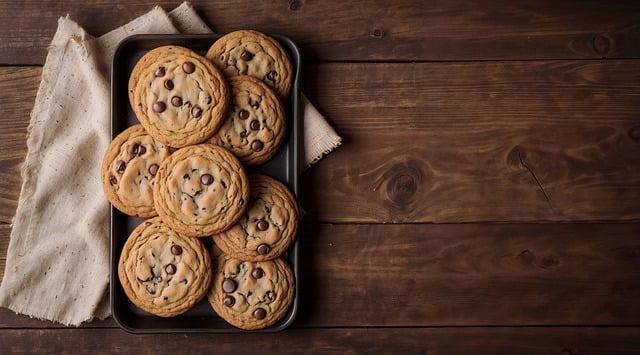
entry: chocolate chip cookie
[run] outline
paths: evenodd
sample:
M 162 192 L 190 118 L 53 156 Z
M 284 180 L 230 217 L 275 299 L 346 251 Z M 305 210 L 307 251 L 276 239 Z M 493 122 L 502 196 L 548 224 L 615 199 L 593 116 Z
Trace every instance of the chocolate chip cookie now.
M 298 221 L 297 205 L 293 195 L 284 184 L 266 175 L 254 174 L 249 177 L 250 185 L 250 196 L 248 208 L 237 224 L 228 230 L 213 236 L 215 243 L 224 253 L 241 260 L 260 261 L 273 259 L 281 255 L 289 248 L 295 237 Z
M 227 76 L 248 75 L 256 78 L 264 82 L 272 88 L 284 99 L 288 94 L 291 88 L 293 72 L 291 61 L 285 51 L 276 40 L 260 32 L 248 30 L 240 30 L 228 34 L 218 39 L 207 52 L 206 57 L 215 63 Z
M 207 249 L 200 240 L 183 236 L 169 228 L 160 218 L 156 217 L 146 221 L 136 227 L 127 240 L 120 256 L 118 268 L 118 274 L 120 282 L 128 298 L 138 307 L 150 313 L 164 317 L 171 317 L 182 313 L 188 310 L 206 295 L 212 278 L 211 258 Z
M 243 214 L 248 204 L 249 190 L 248 178 L 241 164 L 232 153 L 221 147 L 210 144 L 201 144 L 184 148 L 178 150 L 165 160 L 158 170 L 154 187 L 154 199 L 156 210 L 161 218 L 176 231 L 187 236 L 207 236 L 219 233 L 233 226 Z
M 229 78 L 229 82 L 231 95 L 230 106 L 225 122 L 212 139 L 213 143 L 229 149 L 243 164 L 250 165 L 262 164 L 271 158 L 277 151 L 285 136 L 285 117 L 283 107 L 277 95 L 265 84 L 250 76 L 242 75 Z
M 141 125 L 134 125 L 121 133 L 111 142 L 103 159 L 101 170 L 101 176 L 104 190 L 109 201 L 119 210 L 131 216 L 150 217 L 157 215 L 154 207 L 153 194 L 153 187 L 156 175 L 160 165 L 170 154 L 169 148 L 152 138 Z
M 265 328 L 275 323 L 285 315 L 293 299 L 295 286 L 293 274 L 286 262 L 282 259 L 258 262 L 241 261 L 221 253 L 217 259 L 216 269 L 208 299 L 215 312 L 229 323 L 239 328 L 249 330 Z
M 130 103 L 140 122 L 155 139 L 171 147 L 182 147 L 202 142 L 212 136 L 222 123 L 228 107 L 228 88 L 222 73 L 205 58 L 188 49 L 177 46 L 163 46 L 150 51 L 143 56 L 133 69 L 128 86 Z

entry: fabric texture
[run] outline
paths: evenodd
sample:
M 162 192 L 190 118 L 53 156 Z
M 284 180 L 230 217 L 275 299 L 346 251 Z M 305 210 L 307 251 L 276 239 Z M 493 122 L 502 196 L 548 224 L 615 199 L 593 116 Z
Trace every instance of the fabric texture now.
M 11 232 L 4 276 L 0 289 L 0 305 L 19 313 L 68 325 L 76 325 L 94 318 L 103 319 L 110 314 L 108 298 L 109 270 L 109 205 L 103 194 L 100 179 L 100 162 L 110 140 L 110 114 L 109 77 L 111 60 L 118 43 L 129 35 L 147 33 L 207 33 L 212 32 L 187 2 L 168 13 L 159 7 L 98 38 L 92 37 L 67 16 L 59 19 L 57 31 L 50 45 L 28 130 L 27 146 L 28 150 L 22 171 L 23 183 L 19 201 Z M 303 118 L 305 159 L 306 165 L 312 164 L 341 144 L 340 138 L 313 106 L 303 97 L 304 114 Z

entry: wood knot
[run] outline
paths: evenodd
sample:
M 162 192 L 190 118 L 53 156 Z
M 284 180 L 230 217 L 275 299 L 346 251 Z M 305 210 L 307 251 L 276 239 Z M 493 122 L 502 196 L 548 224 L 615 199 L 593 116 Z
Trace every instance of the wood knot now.
M 524 148 L 518 145 L 515 145 L 508 154 L 506 159 L 507 165 L 512 166 L 520 166 L 522 165 L 522 161 L 526 156 L 526 152 Z
M 628 132 L 628 136 L 636 143 L 640 143 L 640 125 L 636 125 L 636 126 L 631 127 Z
M 526 249 L 519 253 L 517 257 L 522 264 L 527 265 L 534 265 L 541 268 L 545 269 L 549 269 L 554 267 L 558 265 L 559 261 L 557 257 L 550 255 L 545 256 L 540 259 L 537 259 L 535 253 L 529 250 L 530 249 Z
M 397 175 L 392 178 L 387 185 L 387 192 L 389 197 L 395 204 L 399 206 L 403 206 L 407 205 L 410 200 L 417 190 L 417 186 L 414 177 L 404 174 L 400 174 L 402 175 Z
M 601 34 L 598 34 L 594 36 L 593 43 L 593 47 L 596 53 L 597 53 L 603 56 L 607 54 L 609 52 L 610 46 L 610 39 L 605 36 Z
M 554 256 L 550 255 L 543 257 L 540 264 L 541 267 L 547 269 L 557 266 L 559 263 L 558 259 Z
M 381 28 L 375 28 L 371 31 L 370 36 L 376 38 L 380 38 L 384 37 L 385 33 L 385 31 Z
M 387 180 L 386 189 L 387 197 L 397 208 L 405 208 L 411 204 L 416 193 L 420 182 L 423 178 L 423 175 L 421 171 L 410 163 L 401 163 L 393 166 L 387 173 Z
M 526 249 L 525 249 L 518 255 L 518 259 L 524 264 L 531 264 L 533 261 L 535 257 L 533 253 L 530 250 Z
M 295 11 L 299 9 L 299 5 L 298 1 L 294 0 L 289 0 L 288 3 L 288 9 L 292 11 Z

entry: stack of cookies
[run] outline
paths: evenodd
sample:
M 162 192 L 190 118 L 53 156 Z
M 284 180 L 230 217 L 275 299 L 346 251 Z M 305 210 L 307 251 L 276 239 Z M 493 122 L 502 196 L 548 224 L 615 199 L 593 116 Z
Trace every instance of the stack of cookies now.
M 296 200 L 285 185 L 273 178 L 258 174 L 247 175 L 244 166 L 264 164 L 276 153 L 285 136 L 286 122 L 282 101 L 289 94 L 292 78 L 292 65 L 285 51 L 274 39 L 256 31 L 237 31 L 222 37 L 215 42 L 204 57 L 186 48 L 175 46 L 163 46 L 147 52 L 136 65 L 129 79 L 128 92 L 131 106 L 140 123 L 125 130 L 112 141 L 104 158 L 101 171 L 105 193 L 114 207 L 128 215 L 146 218 L 129 236 L 120 255 L 118 271 L 120 282 L 128 298 L 141 309 L 162 317 L 176 316 L 188 310 L 206 296 L 215 312 L 231 324 L 242 329 L 257 329 L 271 326 L 285 315 L 294 297 L 294 277 L 286 261 L 281 258 L 295 239 L 298 217 Z M 214 244 L 210 249 L 202 242 L 202 237 L 213 237 Z

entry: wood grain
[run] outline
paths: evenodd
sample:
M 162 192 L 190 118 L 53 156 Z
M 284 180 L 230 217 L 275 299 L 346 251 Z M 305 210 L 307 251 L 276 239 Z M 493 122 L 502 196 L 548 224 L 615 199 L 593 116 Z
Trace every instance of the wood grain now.
M 326 222 L 431 222 L 612 220 L 639 219 L 640 213 L 640 65 L 635 61 L 564 61 L 388 64 L 323 64 L 307 67 L 304 90 L 318 105 L 345 139 L 343 146 L 309 170 L 304 176 L 303 204 L 311 219 Z
M 535 224 L 475 225 L 471 224 L 353 225 L 305 224 L 300 235 L 301 247 L 300 308 L 296 326 L 316 327 L 423 326 L 545 325 L 623 325 L 640 324 L 640 303 L 635 301 L 640 297 L 640 224 Z M 0 318 L 0 327 L 34 326 L 33 322 L 25 322 L 24 317 L 4 316 Z M 3 248 L 0 260 L 6 255 Z
M 640 224 L 601 224 L 431 225 L 323 225 L 307 227 L 301 235 L 302 247 L 302 282 L 304 286 L 299 322 L 307 325 L 374 326 L 430 326 L 477 325 L 640 324 L 640 303 L 632 301 L 640 296 Z
M 619 61 L 575 61 L 379 64 L 332 63 L 306 66 L 304 88 L 345 138 L 345 144 L 303 175 L 303 204 L 309 219 L 322 222 L 430 222 L 632 220 L 640 218 L 640 104 L 640 67 L 635 60 Z M 20 186 L 19 167 L 25 154 L 24 135 L 40 72 L 39 68 L 0 68 L 0 86 L 7 94 L 0 99 L 8 114 L 0 116 L 0 178 L 0 221 L 9 222 L 14 214 Z
M 113 320 L 93 322 L 75 330 L 0 310 L 0 353 L 180 353 L 186 351 L 245 353 L 377 353 L 598 354 L 635 354 L 640 352 L 640 223 L 521 223 L 548 221 L 640 221 L 640 65 L 640 48 L 640 3 L 636 1 L 462 1 L 307 1 L 230 1 L 193 1 L 199 13 L 221 33 L 247 27 L 291 36 L 301 46 L 305 60 L 304 90 L 343 136 L 345 145 L 303 175 L 303 205 L 307 213 L 301 233 L 301 310 L 293 328 L 276 334 L 132 336 L 117 329 Z M 158 1 L 68 1 L 0 1 L 0 117 L 0 281 L 4 275 L 11 220 L 15 212 L 21 183 L 19 172 L 26 152 L 26 130 L 40 77 L 40 67 L 9 67 L 5 65 L 42 65 L 59 16 L 69 13 L 92 34 L 100 35 L 151 9 Z M 509 224 L 449 224 L 451 222 L 517 222 Z M 168 10 L 179 4 L 180 0 L 158 2 Z
M 132 335 L 116 329 L 94 329 L 38 330 L 21 329 L 0 331 L 0 353 L 25 353 L 48 352 L 59 354 L 89 354 L 104 353 L 169 354 L 186 352 L 268 354 L 294 354 L 307 353 L 312 349 L 314 353 L 335 354 L 464 354 L 480 352 L 484 354 L 559 354 L 563 355 L 578 354 L 636 354 L 640 349 L 640 328 L 596 328 L 590 327 L 570 328 L 396 328 L 358 329 L 293 329 L 273 334 L 190 334 Z
M 229 1 L 192 1 L 201 16 L 218 31 L 223 32 L 244 28 L 281 33 L 292 37 L 304 50 L 304 57 L 313 60 L 353 60 L 400 61 L 595 58 L 627 58 L 640 56 L 640 4 L 636 1 L 617 1 L 613 4 L 603 1 L 481 1 L 449 0 L 427 1 L 403 0 L 390 3 L 382 0 L 348 1 L 310 1 L 304 0 L 262 1 L 233 0 Z M 168 10 L 182 2 L 149 0 L 132 2 L 123 0 L 43 1 L 32 0 L 18 1 L 5 0 L 0 2 L 0 63 L 9 65 L 42 64 L 59 17 L 68 13 L 93 35 L 100 35 L 146 12 L 158 3 Z
M 22 182 L 20 174 L 21 166 L 26 154 L 26 136 L 29 117 L 35 98 L 40 78 L 41 68 L 28 68 L 9 67 L 0 69 L 0 92 L 4 93 L 0 98 L 0 106 L 2 113 L 0 120 L 0 223 L 10 223 L 16 209 Z

